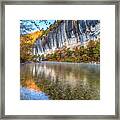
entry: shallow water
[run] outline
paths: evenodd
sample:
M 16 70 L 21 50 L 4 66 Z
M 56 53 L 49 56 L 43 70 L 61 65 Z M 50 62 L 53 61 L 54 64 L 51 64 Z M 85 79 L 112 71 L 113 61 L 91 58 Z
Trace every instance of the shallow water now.
M 21 82 L 20 93 L 20 99 L 23 100 L 69 100 L 99 100 L 100 98 L 100 65 L 91 64 L 81 63 L 72 63 L 52 62 L 42 62 L 40 63 L 31 63 L 21 64 L 21 79 L 20 84 Z

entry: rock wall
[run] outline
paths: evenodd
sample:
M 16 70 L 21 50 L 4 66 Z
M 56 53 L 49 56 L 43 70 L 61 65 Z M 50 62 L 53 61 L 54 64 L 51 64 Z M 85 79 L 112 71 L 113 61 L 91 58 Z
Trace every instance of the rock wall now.
M 54 29 L 50 31 L 47 35 L 47 36 L 42 37 L 37 39 L 33 46 L 33 53 L 34 55 L 38 55 L 50 53 L 54 51 L 56 49 L 63 48 L 61 47 L 66 46 L 68 47 L 73 46 L 77 44 L 79 44 L 84 45 L 87 41 L 91 40 L 95 40 L 99 38 L 100 38 L 100 21 L 98 20 L 62 20 L 60 24 Z

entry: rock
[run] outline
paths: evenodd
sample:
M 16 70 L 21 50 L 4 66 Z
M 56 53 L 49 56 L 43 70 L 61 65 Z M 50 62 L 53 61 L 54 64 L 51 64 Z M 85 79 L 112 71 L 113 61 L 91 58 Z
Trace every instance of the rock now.
M 57 49 L 64 47 L 70 47 L 75 45 L 79 43 L 82 45 L 85 45 L 87 41 L 91 40 L 95 40 L 100 38 L 100 21 L 98 20 L 62 20 L 60 24 L 55 28 L 48 33 L 45 37 L 37 39 L 33 46 L 33 54 L 36 55 L 46 54 L 51 52 Z

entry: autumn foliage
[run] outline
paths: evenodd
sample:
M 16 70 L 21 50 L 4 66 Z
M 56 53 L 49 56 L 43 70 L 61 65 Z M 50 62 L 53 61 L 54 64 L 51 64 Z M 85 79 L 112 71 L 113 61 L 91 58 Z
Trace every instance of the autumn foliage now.
M 50 54 L 45 55 L 47 56 L 42 55 L 41 58 L 43 58 L 43 60 L 46 59 L 44 60 L 51 61 L 66 62 L 76 62 L 78 63 L 83 62 L 90 63 L 88 62 L 93 62 L 100 63 L 100 40 L 93 41 L 91 40 L 84 46 L 80 45 L 73 48 L 74 49 L 68 48 L 65 46 L 62 48 L 54 51 L 54 53 Z
M 41 36 L 43 32 L 44 31 L 38 31 L 30 34 L 22 35 L 20 37 L 20 58 L 21 62 L 30 61 L 32 60 L 32 55 L 33 57 L 32 53 L 33 53 L 32 49 L 33 45 L 37 38 Z

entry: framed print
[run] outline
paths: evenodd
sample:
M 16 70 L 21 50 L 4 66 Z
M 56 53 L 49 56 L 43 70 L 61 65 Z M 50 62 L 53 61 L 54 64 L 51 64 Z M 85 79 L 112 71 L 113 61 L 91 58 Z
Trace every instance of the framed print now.
M 8 1 L 4 1 L 1 3 L 2 7 L 1 18 L 1 44 L 1 93 L 1 118 L 4 119 L 73 119 L 119 119 L 119 53 L 119 3 L 117 0 L 113 1 L 74 1 L 69 1 Z

